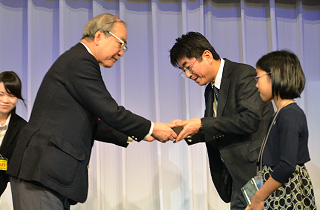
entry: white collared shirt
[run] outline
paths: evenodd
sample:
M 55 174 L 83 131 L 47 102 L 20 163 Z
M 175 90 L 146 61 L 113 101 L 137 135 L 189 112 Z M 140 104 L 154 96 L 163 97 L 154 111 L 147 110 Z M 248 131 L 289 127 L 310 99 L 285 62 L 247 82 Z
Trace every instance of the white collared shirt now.
M 6 121 L 6 122 L 2 127 L 0 124 L 0 147 L 3 141 L 3 139 L 8 129 L 8 126 L 11 118 L 11 114 L 10 113 Z
M 219 68 L 218 73 L 213 84 L 213 82 L 211 82 L 212 87 L 213 89 L 213 85 L 220 90 L 221 83 L 223 71 L 224 66 L 225 62 L 224 59 L 221 58 L 221 62 Z M 213 105 L 213 114 L 215 118 L 217 115 L 217 111 L 218 101 L 216 100 L 214 100 Z
M 82 42 L 80 42 L 83 46 L 84 44 L 84 46 L 91 55 L 93 55 L 90 49 Z
M 216 77 L 214 83 L 211 82 L 211 85 L 213 85 L 220 90 L 221 83 L 223 71 L 224 66 L 225 62 L 225 60 L 221 58 L 221 61 L 217 76 Z

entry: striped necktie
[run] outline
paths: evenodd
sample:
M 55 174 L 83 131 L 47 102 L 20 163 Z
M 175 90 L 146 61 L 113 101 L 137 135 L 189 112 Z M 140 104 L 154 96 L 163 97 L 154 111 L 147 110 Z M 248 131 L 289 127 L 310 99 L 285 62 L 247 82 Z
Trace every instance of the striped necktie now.
M 215 98 L 218 102 L 219 98 L 219 89 L 213 85 L 212 86 L 214 93 Z

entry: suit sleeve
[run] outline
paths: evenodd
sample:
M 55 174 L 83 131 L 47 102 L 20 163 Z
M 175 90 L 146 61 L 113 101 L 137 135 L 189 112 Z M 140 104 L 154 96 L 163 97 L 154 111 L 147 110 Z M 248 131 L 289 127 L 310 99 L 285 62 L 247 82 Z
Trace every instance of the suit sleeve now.
M 106 87 L 102 78 L 99 65 L 91 54 L 86 54 L 79 58 L 73 59 L 73 62 L 70 62 L 70 70 L 66 72 L 65 83 L 68 90 L 75 99 L 92 113 L 113 128 L 129 136 L 134 136 L 139 139 L 143 139 L 149 131 L 151 125 L 150 121 L 127 110 L 123 107 L 118 105 L 112 97 Z
M 97 120 L 97 129 L 94 139 L 100 141 L 114 144 L 119 146 L 126 147 L 128 146 L 127 139 L 128 141 L 128 136 L 114 129 L 105 123 L 100 120 Z
M 193 137 L 190 138 L 186 138 L 185 140 L 188 145 L 192 145 L 198 143 L 203 142 L 204 138 L 204 136 L 203 132 L 198 132 L 200 133 L 197 133 L 191 136 Z

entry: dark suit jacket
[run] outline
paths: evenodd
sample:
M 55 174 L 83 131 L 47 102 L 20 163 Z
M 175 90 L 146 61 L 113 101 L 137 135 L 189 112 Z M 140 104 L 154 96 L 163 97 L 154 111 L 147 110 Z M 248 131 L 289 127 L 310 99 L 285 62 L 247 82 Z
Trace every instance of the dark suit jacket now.
M 35 181 L 51 189 L 68 198 L 73 204 L 77 202 L 83 202 L 87 199 L 88 185 L 88 165 L 94 139 L 114 143 L 121 146 L 127 146 L 127 136 L 131 136 L 133 139 L 140 140 L 144 138 L 150 130 L 151 122 L 139 116 L 132 113 L 116 103 L 108 91 L 102 78 L 98 62 L 86 49 L 83 44 L 79 43 L 59 57 L 46 74 L 38 91 L 28 125 L 24 129 L 16 149 L 9 164 L 8 173 L 13 176 L 29 181 Z M 98 117 L 102 122 L 97 122 Z
M 0 154 L 10 162 L 11 157 L 17 142 L 20 132 L 26 124 L 26 121 L 15 113 L 11 113 L 11 118 L 7 130 L 0 148 Z M 6 171 L 0 171 L 0 197 L 6 188 L 9 181 L 9 177 L 6 173 Z
M 232 185 L 236 185 L 236 189 L 240 189 L 244 184 L 256 174 L 256 163 L 258 156 L 259 150 L 266 132 L 269 120 L 274 112 L 271 102 L 266 103 L 262 101 L 256 87 L 256 83 L 253 77 L 256 75 L 254 67 L 243 64 L 232 62 L 226 59 L 225 61 L 219 94 L 219 98 L 216 118 L 212 117 L 212 105 L 214 98 L 211 84 L 207 85 L 205 92 L 206 107 L 205 116 L 202 120 L 202 125 L 203 133 L 195 135 L 192 139 L 192 144 L 199 142 L 206 142 L 212 179 L 221 198 L 226 202 L 231 202 Z

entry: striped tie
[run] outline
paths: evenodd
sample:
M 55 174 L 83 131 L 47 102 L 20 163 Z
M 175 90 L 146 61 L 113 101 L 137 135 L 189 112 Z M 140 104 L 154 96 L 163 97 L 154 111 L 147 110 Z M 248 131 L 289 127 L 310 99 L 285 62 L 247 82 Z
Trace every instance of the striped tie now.
M 217 101 L 219 100 L 219 89 L 213 85 L 212 86 L 214 93 L 214 95 Z

